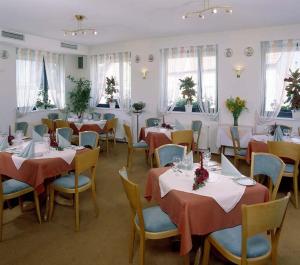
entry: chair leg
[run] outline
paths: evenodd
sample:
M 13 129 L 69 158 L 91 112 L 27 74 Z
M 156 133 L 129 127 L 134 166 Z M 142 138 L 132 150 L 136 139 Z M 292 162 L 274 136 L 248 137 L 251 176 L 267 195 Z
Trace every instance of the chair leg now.
M 49 217 L 48 217 L 50 221 L 53 217 L 54 209 L 54 198 L 55 192 L 53 187 L 50 187 L 50 204 Z
M 1 204 L 0 207 L 0 242 L 2 241 L 2 237 L 3 223 L 3 201 L 1 201 L 0 204 Z
M 196 253 L 195 260 L 194 261 L 194 265 L 200 265 L 201 251 L 201 247 L 199 247 Z
M 132 264 L 133 262 L 134 250 L 135 234 L 135 227 L 133 221 L 131 223 L 130 241 L 129 244 L 129 263 Z
M 40 208 L 39 197 L 37 191 L 34 191 L 34 196 L 35 204 L 36 212 L 38 219 L 38 221 L 41 225 L 41 217 Z
M 298 208 L 298 173 L 297 175 L 295 174 L 294 173 L 293 182 L 294 195 L 295 201 L 295 207 Z
M 140 265 L 144 265 L 145 261 L 145 237 L 142 235 L 140 235 L 140 254 L 139 252 L 140 256 Z
M 78 231 L 79 231 L 79 225 L 80 227 L 79 220 L 79 193 L 75 193 L 75 230 Z
M 133 154 L 133 150 L 132 149 L 130 150 L 129 163 L 128 168 L 131 169 L 132 167 L 132 162 Z
M 109 147 L 109 143 L 108 134 L 106 134 L 106 151 L 108 154 L 109 150 L 108 148 L 109 148 L 108 145 Z
M 97 203 L 96 194 L 95 183 L 92 183 L 92 197 L 95 209 L 96 218 L 97 216 L 98 218 L 99 213 L 99 209 Z
M 208 265 L 210 253 L 210 246 L 211 248 L 209 240 L 207 238 L 205 239 L 204 248 L 202 261 L 202 265 Z
M 21 195 L 19 198 L 18 196 L 19 205 L 22 213 L 23 212 L 24 212 L 23 204 L 23 200 Z

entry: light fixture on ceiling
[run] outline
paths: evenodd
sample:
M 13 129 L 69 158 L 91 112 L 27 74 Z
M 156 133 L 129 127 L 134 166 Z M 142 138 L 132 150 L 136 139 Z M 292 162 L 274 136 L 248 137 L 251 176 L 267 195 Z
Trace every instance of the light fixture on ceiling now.
M 194 17 L 198 17 L 202 19 L 203 19 L 208 15 L 213 15 L 223 12 L 227 14 L 231 14 L 233 11 L 231 7 L 229 6 L 210 6 L 210 0 L 203 0 L 203 9 L 194 11 L 192 11 L 185 13 L 182 17 L 182 19 L 185 19 Z
M 97 29 L 89 28 L 84 28 L 82 25 L 82 21 L 87 18 L 83 15 L 75 15 L 75 18 L 77 22 L 77 29 L 69 30 L 63 30 L 65 36 L 69 36 L 88 35 L 88 34 L 92 35 L 96 35 L 99 33 L 95 30 Z

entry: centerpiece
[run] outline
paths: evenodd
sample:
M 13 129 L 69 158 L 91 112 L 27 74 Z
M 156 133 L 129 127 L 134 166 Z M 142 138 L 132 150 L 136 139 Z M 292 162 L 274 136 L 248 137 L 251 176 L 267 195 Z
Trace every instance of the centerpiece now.
M 197 190 L 201 187 L 205 186 L 205 184 L 208 178 L 209 178 L 209 174 L 207 170 L 203 167 L 203 154 L 204 153 L 200 152 L 200 167 L 195 170 L 195 176 L 193 186 L 193 190 Z
M 226 100 L 226 106 L 228 110 L 232 113 L 234 120 L 234 126 L 238 126 L 238 119 L 242 111 L 247 109 L 246 106 L 246 100 L 243 100 L 239 97 L 233 98 L 231 97 Z
M 110 108 L 115 108 L 116 102 L 116 100 L 114 98 L 114 94 L 118 92 L 118 89 L 116 89 L 116 82 L 114 77 L 112 76 L 111 78 L 107 77 L 106 78 L 106 85 L 105 92 L 107 96 L 106 95 L 107 100 L 107 104 L 108 102 Z
M 289 77 L 284 79 L 285 82 L 289 82 L 285 89 L 287 92 L 287 98 L 285 102 L 289 104 L 292 110 L 293 118 L 298 119 L 300 119 L 300 75 L 299 68 L 294 71 L 294 73 L 290 68 L 290 75 Z
M 179 88 L 180 88 L 183 99 L 186 99 L 185 111 L 188 112 L 192 112 L 192 106 L 193 108 L 192 102 L 193 104 L 193 99 L 196 95 L 196 91 L 194 88 L 196 84 L 195 83 L 192 78 L 193 77 L 187 77 L 183 79 L 179 79 L 179 80 L 181 83 Z

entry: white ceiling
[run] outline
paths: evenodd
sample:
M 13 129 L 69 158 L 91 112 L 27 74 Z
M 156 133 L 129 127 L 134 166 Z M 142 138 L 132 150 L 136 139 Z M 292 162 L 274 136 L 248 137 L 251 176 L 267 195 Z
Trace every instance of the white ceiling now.
M 182 15 L 187 11 L 194 10 L 203 5 L 203 0 L 84 0 L 0 0 L 0 28 L 25 33 L 82 44 L 89 45 L 153 37 L 170 36 L 194 33 L 211 32 L 249 28 L 264 27 L 300 23 L 300 0 L 211 0 L 211 4 L 230 4 L 233 8 L 233 15 L 221 14 L 210 16 L 203 20 L 195 18 L 190 20 L 181 20 Z M 73 18 L 74 14 L 83 14 L 89 18 L 83 24 L 87 27 L 95 27 L 99 32 L 98 36 L 90 36 L 64 37 L 62 29 L 76 29 L 76 23 Z

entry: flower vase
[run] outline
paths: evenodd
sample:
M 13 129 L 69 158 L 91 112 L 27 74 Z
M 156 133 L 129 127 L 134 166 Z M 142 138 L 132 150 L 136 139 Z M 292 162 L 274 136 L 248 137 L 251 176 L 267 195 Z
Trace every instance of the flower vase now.
M 238 116 L 233 115 L 235 116 L 233 116 L 234 120 L 234 126 L 238 126 Z

